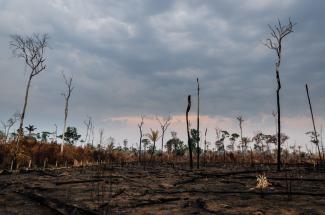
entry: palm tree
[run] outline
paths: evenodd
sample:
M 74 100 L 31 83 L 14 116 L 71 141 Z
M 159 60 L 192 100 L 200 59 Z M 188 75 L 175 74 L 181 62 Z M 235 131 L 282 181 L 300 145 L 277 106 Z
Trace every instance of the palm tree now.
M 151 153 L 150 160 L 151 162 L 154 153 L 155 151 L 155 146 L 157 141 L 160 137 L 159 136 L 159 132 L 158 130 L 154 130 L 150 129 L 151 133 L 149 133 L 146 135 L 153 143 L 153 148 Z
M 28 124 L 30 125 L 25 127 L 28 132 L 29 132 L 29 136 L 31 136 L 32 132 L 34 132 L 37 128 L 33 125 Z

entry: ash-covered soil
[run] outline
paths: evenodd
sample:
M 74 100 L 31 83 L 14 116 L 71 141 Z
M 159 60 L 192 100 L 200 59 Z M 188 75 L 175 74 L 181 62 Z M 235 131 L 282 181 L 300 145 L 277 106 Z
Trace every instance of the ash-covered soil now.
M 174 167 L 157 163 L 157 164 L 145 167 L 138 165 L 115 166 L 107 165 L 50 170 L 33 170 L 17 173 L 4 172 L 0 173 L 0 214 L 6 215 L 15 214 L 44 214 L 48 215 L 55 214 L 182 214 L 298 214 L 325 214 L 325 173 L 299 168 L 290 169 L 279 173 L 271 169 L 220 165 L 191 171 L 186 167 Z M 256 189 L 256 176 L 261 173 L 262 169 L 271 185 L 263 191 Z

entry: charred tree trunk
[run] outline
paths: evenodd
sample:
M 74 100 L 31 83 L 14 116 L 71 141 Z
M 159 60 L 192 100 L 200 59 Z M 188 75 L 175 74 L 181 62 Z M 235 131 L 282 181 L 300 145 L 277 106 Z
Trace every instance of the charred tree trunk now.
M 199 145 L 200 141 L 200 137 L 199 122 L 199 112 L 200 94 L 199 95 L 200 89 L 199 84 L 199 80 L 197 77 L 197 93 L 198 97 L 197 116 L 197 148 L 196 146 L 197 154 L 197 168 L 199 169 L 200 152 L 200 147 Z
M 206 167 L 207 162 L 206 158 L 207 146 L 206 135 L 207 137 L 207 127 L 205 131 L 204 147 L 204 166 Z
M 306 91 L 309 104 L 309 108 L 310 108 L 311 115 L 313 126 L 314 133 L 317 147 L 318 148 L 319 158 L 322 164 L 322 158 L 320 149 L 319 142 L 317 135 L 317 131 L 316 130 L 314 118 L 311 102 L 309 94 L 308 86 L 306 83 L 305 88 L 306 86 Z
M 267 41 L 265 44 L 268 48 L 275 51 L 277 56 L 277 61 L 275 65 L 276 67 L 276 75 L 277 87 L 276 91 L 277 107 L 277 141 L 278 145 L 277 156 L 277 170 L 280 171 L 281 169 L 281 122 L 280 101 L 280 91 L 281 87 L 280 74 L 279 76 L 280 70 L 281 59 L 282 47 L 282 40 L 289 34 L 293 32 L 293 26 L 296 25 L 292 23 L 290 19 L 289 18 L 289 23 L 286 25 L 282 25 L 280 21 L 278 21 L 278 24 L 273 27 L 269 25 L 268 26 L 271 32 L 270 33 L 272 37 L 272 38 L 267 39 Z
M 161 146 L 161 164 L 163 161 L 163 151 L 164 139 L 165 131 L 163 128 L 162 133 Z
M 138 159 L 140 164 L 141 160 L 141 156 L 142 144 L 142 140 L 143 136 L 142 127 L 144 123 L 143 118 L 144 120 L 144 116 L 142 114 L 141 116 L 141 121 L 138 125 L 139 130 L 140 134 L 139 143 L 139 150 Z
M 193 169 L 193 165 L 192 152 L 192 141 L 190 136 L 189 125 L 188 115 L 191 107 L 191 95 L 188 95 L 188 105 L 186 111 L 186 118 L 187 132 L 188 142 L 189 154 L 189 158 L 190 168 Z
M 280 93 L 281 85 L 279 73 L 280 58 L 280 54 L 279 56 L 279 60 L 276 67 L 276 77 L 278 86 L 277 89 L 276 93 L 277 95 L 277 129 L 278 127 L 277 136 L 278 145 L 277 156 L 277 170 L 280 171 L 281 167 L 281 119 L 280 102 Z

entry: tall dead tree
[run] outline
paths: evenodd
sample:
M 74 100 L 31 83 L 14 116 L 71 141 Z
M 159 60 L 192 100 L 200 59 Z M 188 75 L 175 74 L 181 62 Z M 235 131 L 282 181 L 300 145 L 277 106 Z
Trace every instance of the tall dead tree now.
M 160 120 L 158 116 L 156 116 L 156 118 L 159 123 L 161 130 L 161 163 L 163 160 L 164 144 L 164 139 L 165 133 L 170 125 L 171 123 L 171 121 L 172 119 L 170 115 L 166 118 L 161 120 Z
M 25 92 L 24 102 L 22 111 L 20 115 L 20 122 L 18 131 L 18 137 L 17 146 L 18 148 L 19 141 L 23 136 L 23 129 L 26 110 L 28 101 L 29 93 L 30 88 L 32 79 L 46 69 L 45 58 L 45 50 L 48 46 L 48 40 L 49 38 L 47 34 L 40 35 L 35 33 L 34 35 L 25 37 L 20 35 L 11 35 L 11 39 L 10 46 L 12 50 L 14 55 L 20 58 L 23 58 L 25 65 L 29 68 L 29 72 L 27 84 Z
M 192 140 L 190 134 L 189 121 L 188 116 L 191 106 L 191 95 L 188 95 L 188 103 L 186 111 L 186 117 L 187 133 L 188 140 L 189 156 L 190 168 L 193 169 L 193 165 L 192 152 Z
M 142 143 L 143 133 L 142 128 L 144 124 L 144 115 L 141 115 L 141 121 L 138 125 L 139 130 L 140 134 L 139 145 L 139 155 L 138 153 L 139 159 L 138 157 L 139 161 L 140 163 L 141 161 L 141 154 L 142 150 L 141 146 L 142 148 Z
M 280 69 L 282 54 L 282 42 L 285 37 L 292 32 L 293 32 L 293 26 L 296 25 L 292 23 L 290 19 L 289 18 L 289 23 L 286 25 L 282 25 L 280 21 L 278 19 L 278 24 L 274 26 L 268 25 L 268 26 L 270 30 L 271 38 L 268 38 L 265 44 L 268 48 L 275 51 L 276 52 L 277 60 L 275 64 L 276 77 L 277 83 L 276 95 L 277 101 L 277 140 L 278 144 L 277 157 L 277 170 L 280 171 L 281 167 L 281 122 L 280 101 L 280 91 L 281 87 L 280 74 Z
M 66 92 L 62 93 L 62 97 L 63 96 L 65 100 L 64 117 L 64 124 L 62 138 L 61 150 L 60 152 L 62 156 L 63 154 L 63 153 L 65 141 L 66 124 L 68 115 L 69 102 L 71 94 L 74 88 L 72 85 L 72 77 L 67 78 L 63 72 L 62 74 L 67 90 L 66 88 Z
M 197 109 L 197 142 L 196 140 L 197 144 L 197 148 L 196 146 L 197 154 L 197 168 L 199 168 L 199 164 L 200 152 L 200 145 L 199 147 L 200 139 L 200 133 L 199 126 L 200 122 L 199 117 L 199 112 L 200 96 L 200 91 L 199 80 L 197 77 L 197 94 L 198 98 Z
M 319 156 L 320 161 L 322 162 L 322 159 L 321 152 L 319 144 L 318 135 L 316 129 L 314 118 L 311 102 L 309 94 L 308 86 L 307 84 L 305 85 L 308 101 L 311 114 L 312 121 L 313 127 L 313 131 L 314 129 L 313 135 L 315 139 L 314 143 L 316 144 L 318 150 Z
M 241 115 L 235 118 L 238 120 L 239 124 L 240 132 L 241 144 L 242 154 L 243 152 L 243 143 L 244 145 L 243 141 L 243 137 L 242 124 L 244 121 L 243 117 Z

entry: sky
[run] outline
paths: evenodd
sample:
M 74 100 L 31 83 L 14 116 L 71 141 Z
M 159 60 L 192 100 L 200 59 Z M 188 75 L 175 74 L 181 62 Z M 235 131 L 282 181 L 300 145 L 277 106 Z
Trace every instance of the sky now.
M 170 131 L 177 131 L 179 136 L 186 141 L 185 111 L 187 104 L 187 95 L 192 94 L 191 122 L 194 128 L 197 102 L 196 91 L 196 77 L 200 80 L 200 96 L 201 132 L 208 128 L 207 140 L 211 142 L 215 140 L 215 127 L 239 133 L 239 126 L 235 116 L 242 115 L 244 119 L 243 128 L 244 136 L 252 136 L 258 131 L 269 133 L 275 133 L 275 123 L 272 114 L 276 106 L 275 53 L 263 45 L 266 39 L 270 37 L 268 24 L 275 25 L 278 19 L 285 24 L 289 17 L 295 22 L 294 31 L 283 40 L 283 56 L 280 74 L 282 83 L 281 98 L 283 132 L 289 135 L 289 143 L 304 146 L 309 143 L 305 132 L 311 130 L 312 125 L 304 85 L 308 82 L 318 131 L 324 123 L 325 89 L 325 38 L 324 19 L 325 2 L 321 0 L 306 1 L 296 0 L 208 0 L 204 1 L 196 0 L 179 1 L 133 0 L 118 1 L 112 0 L 46 0 L 0 0 L 0 120 L 5 121 L 16 111 L 21 111 L 29 71 L 22 59 L 14 56 L 9 46 L 10 35 L 16 34 L 27 36 L 37 33 L 48 33 L 50 48 L 45 52 L 47 69 L 33 79 L 27 109 L 25 125 L 34 124 L 39 131 L 46 130 L 53 131 L 55 123 L 62 131 L 64 114 L 64 99 L 61 94 L 65 89 L 61 72 L 73 77 L 74 90 L 69 105 L 68 125 L 77 127 L 81 134 L 85 133 L 84 121 L 88 115 L 93 118 L 96 138 L 99 134 L 98 129 L 103 128 L 105 137 L 113 136 L 120 144 L 126 137 L 130 144 L 135 144 L 138 139 L 140 115 L 145 115 L 144 133 L 160 128 L 155 116 L 165 117 L 170 115 L 174 118 L 166 134 L 167 139 L 171 138 Z

